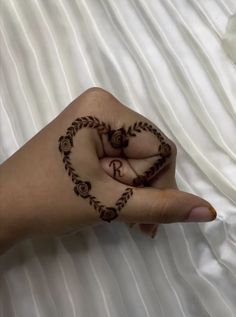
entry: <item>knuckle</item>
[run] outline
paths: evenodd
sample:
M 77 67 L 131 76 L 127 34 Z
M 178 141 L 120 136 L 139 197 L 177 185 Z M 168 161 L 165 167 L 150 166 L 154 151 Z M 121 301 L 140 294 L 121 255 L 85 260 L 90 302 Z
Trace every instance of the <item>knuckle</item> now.
M 99 96 L 100 97 L 104 97 L 111 96 L 111 94 L 107 91 L 102 88 L 98 87 L 92 87 L 88 89 L 83 93 L 88 97 L 91 98 L 97 97 L 96 98 Z
M 104 111 L 107 107 L 108 104 L 112 104 L 114 100 L 114 96 L 112 94 L 105 90 L 99 87 L 92 87 L 88 89 L 83 93 L 84 98 L 83 107 L 85 111 L 86 109 L 87 111 L 88 107 L 92 107 L 99 112 L 100 111 Z
M 95 105 L 99 105 L 97 104 L 102 103 L 102 100 L 104 100 L 103 96 L 109 93 L 103 89 L 99 87 L 91 87 L 83 92 L 83 93 L 76 98 L 75 97 L 74 101 L 69 105 L 76 108 L 74 109 L 79 109 L 81 113 L 86 112 L 87 112 L 88 107 L 94 106 Z

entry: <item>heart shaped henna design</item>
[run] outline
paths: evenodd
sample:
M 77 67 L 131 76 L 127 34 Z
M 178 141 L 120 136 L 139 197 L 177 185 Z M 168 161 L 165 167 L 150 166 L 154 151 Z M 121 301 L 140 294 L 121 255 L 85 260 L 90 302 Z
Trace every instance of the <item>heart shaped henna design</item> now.
M 127 147 L 129 143 L 129 139 L 144 131 L 149 132 L 156 136 L 160 143 L 157 155 L 159 156 L 156 162 L 142 175 L 138 175 L 133 181 L 133 186 L 147 186 L 149 182 L 157 173 L 171 155 L 171 146 L 163 140 L 165 139 L 158 130 L 150 124 L 146 122 L 136 122 L 126 130 L 122 128 L 116 130 L 112 130 L 110 125 L 105 123 L 94 116 L 87 116 L 78 118 L 72 122 L 71 126 L 66 131 L 66 135 L 59 138 L 59 150 L 63 156 L 63 163 L 68 174 L 71 178 L 74 185 L 74 190 L 75 194 L 85 199 L 88 199 L 90 205 L 92 205 L 96 211 L 98 211 L 100 218 L 105 221 L 110 222 L 118 217 L 120 211 L 127 203 L 133 194 L 133 189 L 128 186 L 113 207 L 107 207 L 100 202 L 96 197 L 91 194 L 92 184 L 88 181 L 82 180 L 72 165 L 70 158 L 70 154 L 73 147 L 73 138 L 77 133 L 77 132 L 83 128 L 89 128 L 96 129 L 99 135 L 107 135 L 108 140 L 113 148 L 117 149 Z

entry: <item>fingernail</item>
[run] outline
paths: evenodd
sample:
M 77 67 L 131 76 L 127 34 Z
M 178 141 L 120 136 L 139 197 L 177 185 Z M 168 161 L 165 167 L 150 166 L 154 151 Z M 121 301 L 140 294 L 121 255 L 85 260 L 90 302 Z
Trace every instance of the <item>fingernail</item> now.
M 214 220 L 216 218 L 217 214 L 214 208 L 212 206 L 210 207 L 196 207 L 192 209 L 187 219 L 186 218 L 186 222 L 205 222 Z

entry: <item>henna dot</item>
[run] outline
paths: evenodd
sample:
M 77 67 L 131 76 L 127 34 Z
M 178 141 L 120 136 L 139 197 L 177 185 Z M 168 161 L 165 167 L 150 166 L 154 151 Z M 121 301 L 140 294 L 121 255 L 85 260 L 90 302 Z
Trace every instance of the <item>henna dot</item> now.
M 111 207 L 108 207 L 104 209 L 103 210 L 100 215 L 100 218 L 105 221 L 110 222 L 116 218 L 118 217 L 118 215 L 116 209 Z

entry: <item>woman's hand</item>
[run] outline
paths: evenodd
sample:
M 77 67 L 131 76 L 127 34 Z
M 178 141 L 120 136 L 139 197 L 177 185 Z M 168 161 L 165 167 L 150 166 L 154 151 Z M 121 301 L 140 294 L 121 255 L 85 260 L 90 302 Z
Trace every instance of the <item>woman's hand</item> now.
M 1 195 L 0 230 L 0 242 L 2 249 L 19 240 L 37 234 L 50 233 L 61 233 L 72 229 L 105 221 L 109 222 L 115 220 L 127 223 L 139 223 L 142 231 L 154 234 L 158 223 L 164 223 L 188 221 L 210 221 L 216 218 L 216 213 L 211 205 L 206 201 L 196 196 L 176 190 L 175 169 L 176 147 L 152 122 L 121 104 L 114 96 L 100 88 L 91 88 L 75 100 L 53 121 L 42 130 L 11 157 L 0 166 Z

